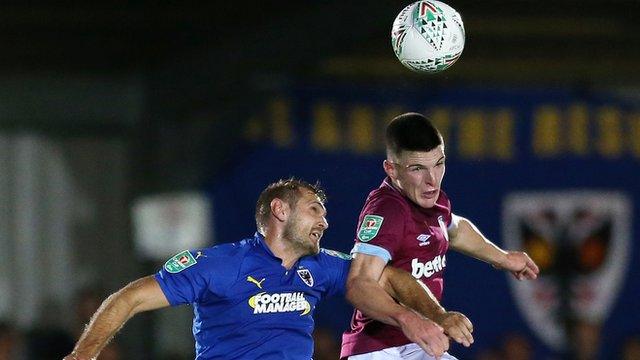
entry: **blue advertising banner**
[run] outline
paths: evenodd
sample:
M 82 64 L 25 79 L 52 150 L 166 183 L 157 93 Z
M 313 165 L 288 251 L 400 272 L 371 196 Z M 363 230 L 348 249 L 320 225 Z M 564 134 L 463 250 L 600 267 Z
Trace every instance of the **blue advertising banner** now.
M 564 310 L 583 316 L 586 322 L 602 325 L 602 349 L 615 352 L 626 337 L 640 333 L 640 312 L 636 309 L 640 296 L 640 277 L 636 276 L 640 255 L 636 241 L 640 229 L 634 215 L 640 195 L 640 106 L 608 94 L 566 90 L 502 88 L 408 88 L 334 85 L 298 86 L 275 96 L 257 116 L 246 123 L 246 144 L 226 172 L 211 180 L 210 191 L 213 202 L 217 243 L 233 241 L 254 234 L 254 204 L 261 190 L 276 179 L 294 176 L 312 182 L 319 180 L 329 195 L 327 206 L 330 226 L 323 239 L 323 247 L 349 252 L 353 243 L 359 212 L 368 193 L 383 181 L 384 125 L 393 117 L 407 111 L 421 112 L 431 117 L 445 138 L 447 162 L 443 188 L 451 199 L 454 213 L 470 218 L 489 239 L 502 246 L 522 246 L 544 267 L 540 282 L 549 286 L 523 290 L 511 284 L 508 276 L 483 263 L 450 251 L 445 273 L 444 307 L 465 313 L 474 322 L 476 343 L 469 349 L 453 346 L 452 353 L 463 359 L 473 357 L 481 351 L 498 345 L 507 334 L 523 334 L 531 340 L 538 358 L 562 351 L 566 339 L 544 335 L 561 329 L 561 318 L 549 326 L 539 319 Z M 341 331 L 347 327 L 352 309 L 341 299 L 332 299 L 317 309 L 317 324 Z M 576 299 L 567 305 L 559 294 L 569 288 Z M 603 288 L 612 295 L 598 294 L 595 289 L 611 281 L 616 284 Z M 571 274 L 570 283 L 562 283 L 560 274 Z M 563 264 L 569 261 L 576 266 L 563 273 Z M 578 250 L 566 252 L 569 243 Z M 526 207 L 531 203 L 540 203 L 538 208 Z M 533 320 L 535 311 L 544 314 Z

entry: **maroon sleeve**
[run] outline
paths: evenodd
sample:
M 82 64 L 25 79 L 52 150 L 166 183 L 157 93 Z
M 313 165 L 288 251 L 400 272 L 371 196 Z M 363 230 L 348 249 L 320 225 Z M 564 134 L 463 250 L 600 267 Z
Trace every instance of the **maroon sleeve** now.
M 355 242 L 358 243 L 364 243 L 377 246 L 383 248 L 389 252 L 392 259 L 394 256 L 394 252 L 400 244 L 405 231 L 405 222 L 407 215 L 406 205 L 399 200 L 392 197 L 382 196 L 368 200 L 360 215 Z

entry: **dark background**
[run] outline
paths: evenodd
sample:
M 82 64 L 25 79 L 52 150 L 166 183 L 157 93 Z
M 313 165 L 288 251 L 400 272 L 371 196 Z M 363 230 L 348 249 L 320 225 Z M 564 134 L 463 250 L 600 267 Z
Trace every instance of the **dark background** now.
M 330 195 L 329 218 L 332 226 L 324 245 L 348 252 L 359 209 L 366 194 L 382 180 L 380 136 L 372 149 L 353 151 L 348 124 L 351 109 L 361 106 L 372 112 L 375 128 L 382 128 L 389 115 L 401 111 L 427 111 L 441 106 L 451 110 L 450 156 L 444 187 L 454 202 L 454 210 L 473 219 L 489 237 L 502 244 L 501 205 L 505 196 L 514 191 L 611 190 L 626 194 L 634 205 L 638 203 L 640 146 L 636 137 L 640 94 L 640 4 L 636 1 L 519 1 L 448 1 L 462 15 L 466 30 L 466 46 L 460 61 L 447 71 L 434 75 L 413 74 L 398 63 L 390 47 L 390 27 L 396 14 L 409 3 L 395 1 L 375 2 L 317 1 L 290 2 L 254 1 L 209 3 L 151 2 L 4 2 L 0 4 L 0 135 L 5 136 L 2 149 L 7 192 L 2 210 L 9 220 L 15 213 L 38 219 L 50 211 L 41 210 L 22 213 L 20 169 L 25 165 L 17 144 L 24 136 L 55 144 L 85 202 L 65 207 L 80 213 L 68 226 L 69 249 L 64 250 L 74 275 L 32 274 L 33 284 L 17 276 L 20 260 L 10 259 L 0 268 L 9 286 L 19 281 L 21 292 L 7 296 L 0 314 L 21 333 L 55 324 L 71 330 L 72 298 L 78 289 L 93 284 L 105 294 L 142 275 L 155 271 L 159 263 L 131 257 L 134 238 L 130 217 L 131 205 L 142 196 L 185 191 L 200 191 L 211 197 L 215 241 L 234 241 L 253 232 L 252 208 L 259 191 L 268 183 L 291 174 L 324 183 Z M 448 263 L 445 305 L 464 312 L 476 323 L 477 344 L 470 350 L 452 349 L 461 358 L 476 358 L 485 349 L 499 347 L 505 334 L 520 333 L 531 339 L 537 359 L 554 355 L 526 326 L 513 302 L 505 276 L 476 261 L 452 254 Z M 537 153 L 531 142 L 537 108 L 551 104 L 565 113 L 576 103 L 586 106 L 590 125 L 588 151 L 577 154 L 569 150 Z M 166 321 L 145 315 L 133 321 L 119 338 L 123 358 L 162 358 L 167 347 L 189 352 L 189 311 L 174 315 L 186 330 L 176 335 L 167 330 Z M 640 331 L 636 306 L 640 287 L 635 278 L 639 251 L 634 244 L 624 285 L 604 328 L 599 358 L 615 358 L 624 340 Z M 494 157 L 488 150 L 472 156 L 464 151 L 457 127 L 465 123 L 465 111 L 481 111 L 486 134 L 500 109 L 513 111 L 515 128 L 511 158 Z M 337 112 L 342 141 L 330 149 L 317 149 L 311 141 L 315 106 L 327 103 Z M 21 240 L 39 249 L 37 260 L 47 259 L 47 231 L 25 237 L 18 222 L 6 220 L 0 240 L 4 251 L 31 253 Z M 622 113 L 621 150 L 601 150 L 601 107 L 612 107 Z M 348 305 L 333 299 L 320 310 L 317 323 L 337 334 L 348 320 Z M 295 137 L 281 143 L 273 130 L 282 110 Z M 34 301 L 26 303 L 50 316 L 20 315 L 23 294 Z M 52 199 L 55 185 L 41 179 L 39 200 Z M 638 225 L 634 220 L 631 240 L 637 239 Z M 55 302 L 55 312 L 44 305 Z M 36 296 L 38 286 L 48 289 Z

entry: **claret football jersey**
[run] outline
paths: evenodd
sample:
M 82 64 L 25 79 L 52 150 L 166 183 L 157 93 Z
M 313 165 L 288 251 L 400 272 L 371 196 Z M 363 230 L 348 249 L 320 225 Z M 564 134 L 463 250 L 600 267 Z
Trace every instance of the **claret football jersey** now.
M 256 234 L 253 238 L 196 251 L 184 251 L 169 259 L 155 277 L 171 305 L 192 304 L 194 309 L 193 332 L 196 342 L 196 360 L 209 359 L 311 359 L 313 352 L 312 332 L 314 327 L 313 312 L 320 299 L 336 294 L 343 294 L 350 263 L 348 255 L 323 248 L 318 255 L 302 257 L 291 269 L 283 268 L 280 259 L 273 255 L 260 234 Z
M 352 253 L 355 257 L 359 253 L 378 256 L 385 260 L 390 265 L 407 271 L 428 286 L 439 301 L 442 297 L 443 289 L 443 273 L 446 266 L 446 252 L 449 246 L 447 230 L 451 222 L 451 208 L 449 200 L 445 193 L 441 191 L 434 207 L 426 209 L 416 205 L 391 184 L 391 180 L 387 178 L 379 187 L 370 193 L 360 214 L 355 243 Z M 341 357 L 375 351 L 410 343 L 399 328 L 381 323 L 368 318 L 363 313 L 356 309 L 351 320 L 350 329 L 343 334 Z

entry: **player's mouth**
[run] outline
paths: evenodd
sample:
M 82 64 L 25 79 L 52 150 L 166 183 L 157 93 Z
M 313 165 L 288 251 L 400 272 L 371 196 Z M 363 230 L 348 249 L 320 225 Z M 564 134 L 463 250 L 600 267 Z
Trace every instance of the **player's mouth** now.
M 438 189 L 434 189 L 432 190 L 426 191 L 422 193 L 422 197 L 428 199 L 432 199 L 436 197 L 437 197 L 439 191 Z
M 317 242 L 319 242 L 323 234 L 323 232 L 321 231 L 312 231 L 310 235 L 311 238 Z

